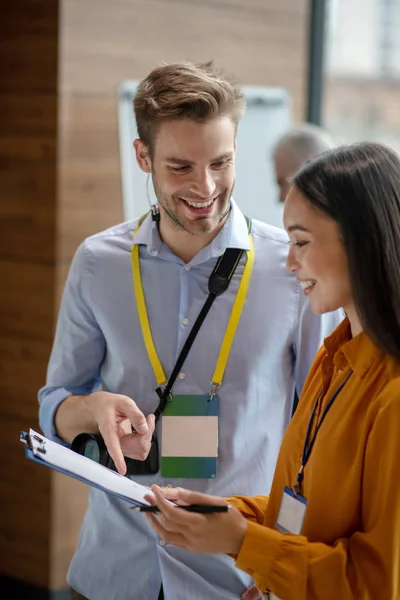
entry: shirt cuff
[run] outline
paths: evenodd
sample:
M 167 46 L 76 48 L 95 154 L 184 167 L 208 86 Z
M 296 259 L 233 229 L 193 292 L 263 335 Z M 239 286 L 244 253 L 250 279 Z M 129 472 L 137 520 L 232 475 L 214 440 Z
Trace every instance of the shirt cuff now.
M 284 534 L 268 527 L 249 521 L 246 533 L 236 561 L 236 567 L 249 574 L 255 581 L 259 589 L 264 593 L 269 591 L 270 574 L 281 546 L 283 540 Z
M 251 497 L 241 496 L 236 496 L 225 499 L 227 502 L 239 510 L 246 519 L 251 520 L 260 524 L 264 524 L 265 515 L 267 508 L 269 497 L 264 495 L 265 496 L 255 496 Z
M 40 408 L 39 409 L 39 423 L 44 436 L 55 442 L 66 446 L 70 446 L 63 439 L 59 437 L 56 430 L 54 421 L 56 412 L 59 406 L 64 400 L 72 395 L 83 395 L 89 393 L 88 389 L 75 387 L 68 388 L 62 387 L 55 388 L 44 390 L 39 393 Z

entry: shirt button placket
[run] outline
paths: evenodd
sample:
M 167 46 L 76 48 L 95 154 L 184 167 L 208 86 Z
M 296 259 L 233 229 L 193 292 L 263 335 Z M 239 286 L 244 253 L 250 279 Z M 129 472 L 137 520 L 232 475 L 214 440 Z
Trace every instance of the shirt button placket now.
M 189 286 L 190 278 L 186 277 L 192 268 L 190 265 L 185 265 L 183 271 L 181 271 L 182 276 L 181 283 L 181 291 L 180 306 L 179 311 L 181 320 L 180 325 L 186 328 L 189 324 L 189 318 L 184 314 L 188 312 L 189 294 Z M 180 344 L 181 346 L 184 341 L 186 336 L 186 332 L 184 333 L 182 328 L 179 332 Z M 186 374 L 181 371 L 178 375 L 178 380 L 185 380 Z

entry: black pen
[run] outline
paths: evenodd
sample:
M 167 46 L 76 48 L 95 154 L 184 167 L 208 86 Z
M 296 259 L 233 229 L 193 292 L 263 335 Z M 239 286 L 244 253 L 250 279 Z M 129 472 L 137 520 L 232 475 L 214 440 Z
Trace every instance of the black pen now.
M 184 506 L 176 505 L 177 508 L 180 508 L 188 512 L 192 512 L 204 514 L 223 513 L 229 512 L 231 509 L 231 505 L 227 504 L 228 505 L 188 505 Z M 160 512 L 160 509 L 156 506 L 150 505 L 148 506 L 137 506 L 129 507 L 133 510 L 137 512 L 154 513 Z

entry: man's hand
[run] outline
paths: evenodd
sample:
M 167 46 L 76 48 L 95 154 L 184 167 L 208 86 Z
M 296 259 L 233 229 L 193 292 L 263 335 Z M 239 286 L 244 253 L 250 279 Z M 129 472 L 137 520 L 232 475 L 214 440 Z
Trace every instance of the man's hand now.
M 99 431 L 103 438 L 109 453 L 119 473 L 124 475 L 126 471 L 126 465 L 124 457 L 140 460 L 146 460 L 151 447 L 151 441 L 155 426 L 155 418 L 153 414 L 145 417 L 132 399 L 123 395 L 100 391 L 93 393 L 86 397 L 89 408 L 98 426 Z M 132 433 L 132 427 L 135 429 L 136 433 Z

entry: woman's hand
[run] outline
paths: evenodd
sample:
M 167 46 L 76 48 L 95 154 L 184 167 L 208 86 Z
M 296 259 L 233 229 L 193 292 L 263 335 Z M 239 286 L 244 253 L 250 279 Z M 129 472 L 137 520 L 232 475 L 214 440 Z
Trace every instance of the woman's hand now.
M 227 505 L 224 499 L 179 488 L 166 489 L 162 490 L 154 484 L 151 489 L 154 494 L 154 498 L 148 496 L 146 499 L 153 504 L 157 505 L 161 512 L 153 514 L 146 513 L 147 518 L 155 531 L 161 538 L 174 545 L 195 553 L 219 553 L 238 554 L 247 529 L 247 521 L 238 510 L 232 507 L 227 513 L 204 514 L 188 512 L 173 505 L 167 499 L 181 505 L 190 504 Z

